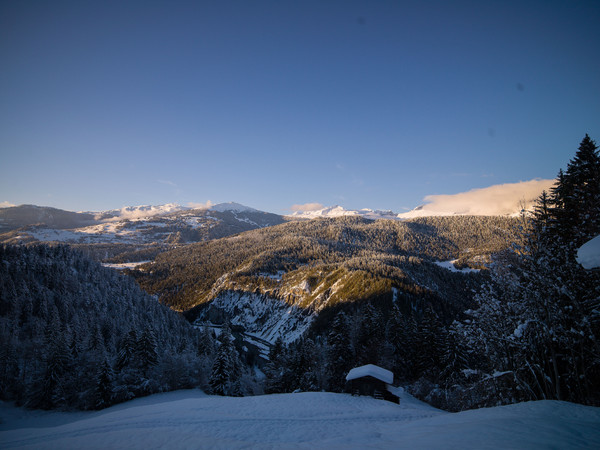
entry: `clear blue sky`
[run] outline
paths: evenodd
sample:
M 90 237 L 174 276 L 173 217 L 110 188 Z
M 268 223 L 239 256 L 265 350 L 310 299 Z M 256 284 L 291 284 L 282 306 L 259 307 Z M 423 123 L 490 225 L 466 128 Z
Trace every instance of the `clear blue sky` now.
M 5 1 L 0 2 L 0 202 L 41 204 L 72 210 L 97 210 L 140 204 L 235 201 L 267 211 L 286 213 L 292 204 L 315 202 L 354 209 L 368 207 L 399 211 L 417 206 L 427 194 L 450 194 L 495 184 L 552 177 L 567 164 L 586 132 L 600 144 L 600 1 L 590 1 L 284 1 Z

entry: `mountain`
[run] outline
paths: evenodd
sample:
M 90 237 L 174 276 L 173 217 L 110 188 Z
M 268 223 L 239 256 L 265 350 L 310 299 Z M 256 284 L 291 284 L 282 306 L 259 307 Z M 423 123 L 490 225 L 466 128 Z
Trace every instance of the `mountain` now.
M 370 209 L 352 210 L 348 210 L 338 205 L 330 207 L 326 207 L 318 210 L 304 211 L 296 211 L 289 217 L 297 219 L 335 218 L 333 217 L 353 216 L 362 217 L 368 219 L 376 220 L 381 219 L 397 219 L 397 214 L 389 210 L 374 210 Z
M 60 242 L 81 246 L 94 253 L 110 256 L 127 251 L 129 256 L 134 249 L 140 246 L 162 246 L 198 242 L 227 236 L 249 230 L 280 224 L 284 222 L 284 218 L 278 215 L 264 212 L 235 203 L 222 203 L 203 209 L 193 209 L 173 204 L 154 206 L 145 205 L 98 212 L 71 212 L 51 208 L 26 205 L 0 209 L 0 220 L 3 226 L 0 241 L 5 243 Z M 118 249 L 106 246 L 118 245 Z
M 130 219 L 147 218 L 155 216 L 159 216 L 181 211 L 192 209 L 192 208 L 171 203 L 157 206 L 153 205 L 125 206 L 119 209 L 99 212 L 89 212 L 98 220 L 102 220 L 118 218 L 123 219 Z
M 225 212 L 229 211 L 239 213 L 256 213 L 260 211 L 253 208 L 242 205 L 238 203 L 232 202 L 223 203 L 214 205 L 207 208 L 209 211 Z
M 146 291 L 159 296 L 160 301 L 177 310 L 186 311 L 189 319 L 219 323 L 226 319 L 263 339 L 273 342 L 279 337 L 288 342 L 294 341 L 311 327 L 323 325 L 337 310 L 366 301 L 382 302 L 389 306 L 395 302 L 405 313 L 421 315 L 427 305 L 432 305 L 442 316 L 450 318 L 471 306 L 472 290 L 480 286 L 483 274 L 449 270 L 454 267 L 484 268 L 492 253 L 506 249 L 513 240 L 516 219 L 497 217 L 472 217 L 460 216 L 424 218 L 412 221 L 368 220 L 361 217 L 344 217 L 305 221 L 294 221 L 225 238 L 181 247 L 162 253 L 151 263 L 139 266 L 137 270 L 131 272 Z M 436 263 L 456 259 L 453 266 L 447 265 L 443 267 Z
M 369 209 L 353 210 L 347 210 L 340 206 L 327 207 L 314 210 L 310 209 L 305 211 L 301 210 L 294 212 L 290 217 L 300 219 L 308 219 L 347 216 L 358 216 L 373 219 L 397 219 L 402 220 L 420 217 L 465 215 L 488 216 L 519 216 L 521 212 L 531 210 L 536 200 L 544 190 L 549 191 L 557 180 L 549 179 L 535 179 L 513 183 L 500 184 L 447 195 L 429 195 L 424 198 L 425 203 L 407 212 L 397 213 L 387 210 L 373 210 Z M 303 206 L 314 207 L 315 204 L 308 204 Z M 301 209 L 303 205 L 295 205 Z
M 12 207 L 0 208 L 0 233 L 5 233 L 9 231 L 32 225 L 41 224 L 57 229 L 64 229 L 84 227 L 96 223 L 96 219 L 94 213 L 82 213 L 66 211 L 54 208 L 31 205 L 21 205 Z

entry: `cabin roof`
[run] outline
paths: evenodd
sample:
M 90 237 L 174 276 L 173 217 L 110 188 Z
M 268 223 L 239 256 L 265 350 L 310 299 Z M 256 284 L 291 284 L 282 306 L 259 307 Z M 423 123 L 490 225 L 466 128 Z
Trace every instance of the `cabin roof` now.
M 348 381 L 368 376 L 375 378 L 384 382 L 384 383 L 391 384 L 393 383 L 393 374 L 391 371 L 387 370 L 375 365 L 371 364 L 366 365 L 362 366 L 351 369 L 349 373 L 347 374 L 346 379 Z

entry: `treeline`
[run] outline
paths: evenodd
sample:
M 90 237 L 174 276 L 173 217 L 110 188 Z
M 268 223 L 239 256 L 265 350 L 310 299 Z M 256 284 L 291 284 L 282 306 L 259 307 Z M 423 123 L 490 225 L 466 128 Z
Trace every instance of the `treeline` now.
M 209 381 L 219 346 L 210 335 L 198 332 L 179 314 L 162 305 L 139 288 L 134 280 L 104 267 L 66 246 L 0 246 L 0 398 L 30 407 L 47 409 L 60 408 L 95 409 L 140 396 L 177 389 L 199 387 L 210 391 Z M 239 388 L 242 393 L 255 392 L 249 377 Z M 248 371 L 244 366 L 240 377 Z

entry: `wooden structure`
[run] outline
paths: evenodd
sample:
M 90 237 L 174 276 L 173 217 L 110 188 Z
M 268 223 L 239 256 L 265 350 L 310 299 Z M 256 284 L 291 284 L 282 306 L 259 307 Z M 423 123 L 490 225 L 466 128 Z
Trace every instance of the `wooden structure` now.
M 391 392 L 390 389 L 393 382 L 393 373 L 376 365 L 368 364 L 368 365 L 357 367 L 351 370 L 346 377 L 347 384 L 345 389 L 354 395 L 367 395 L 375 398 L 387 400 L 399 404 L 399 397 Z

